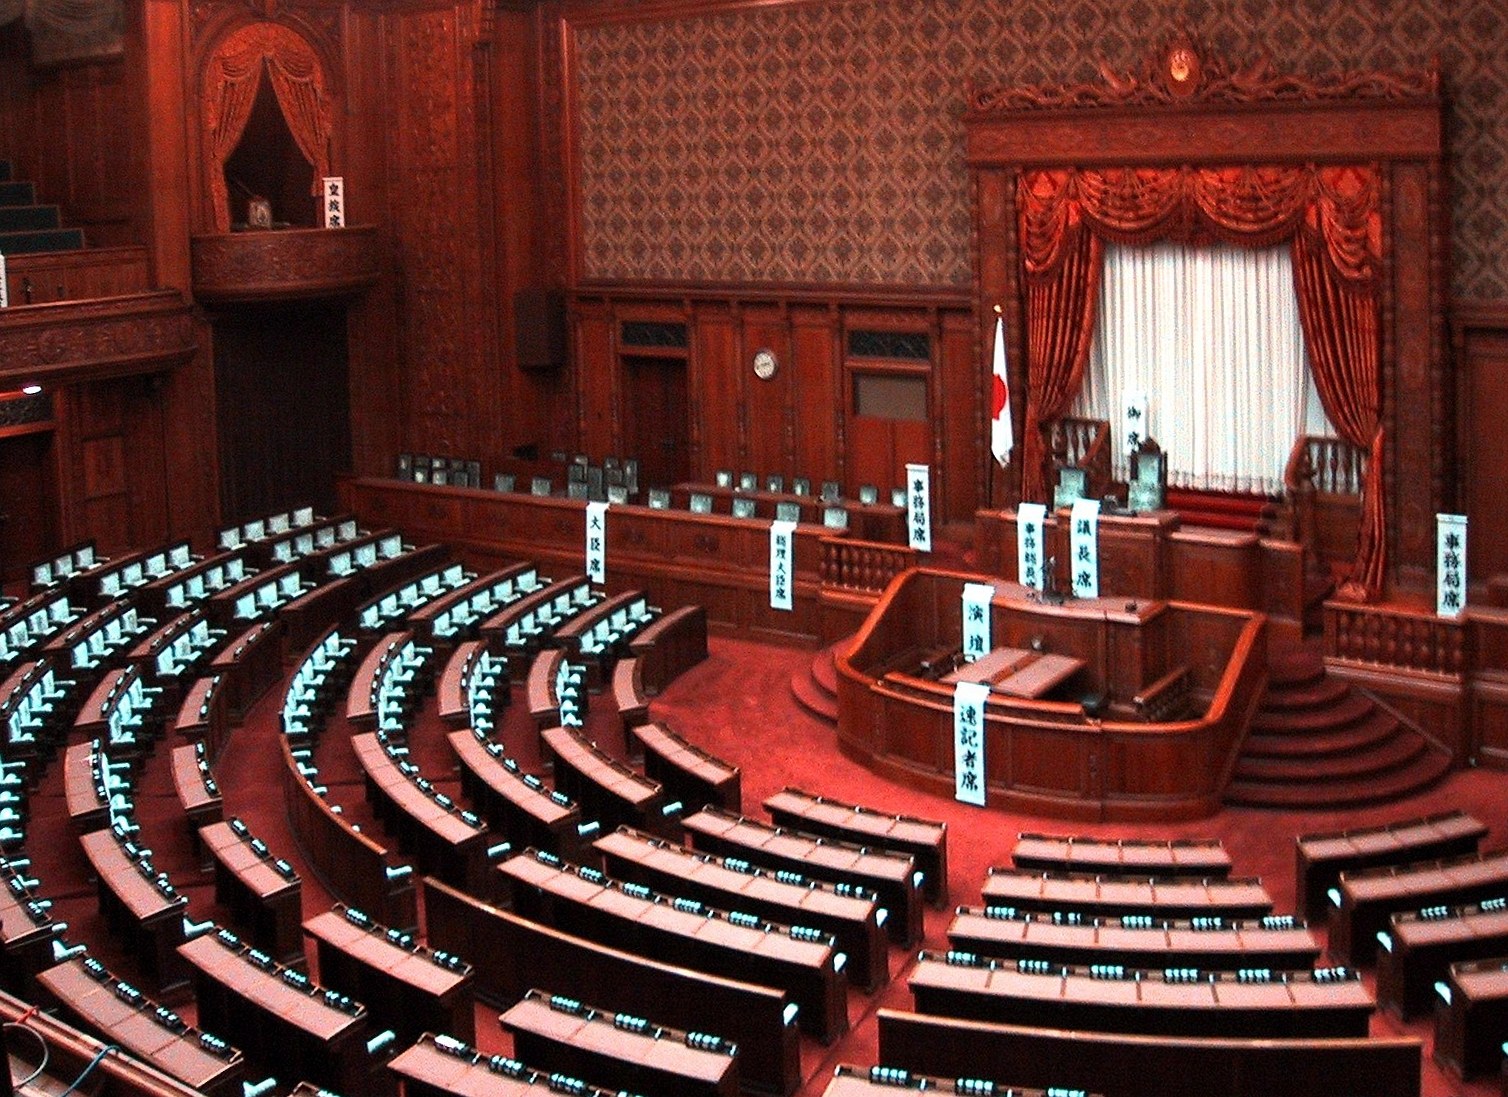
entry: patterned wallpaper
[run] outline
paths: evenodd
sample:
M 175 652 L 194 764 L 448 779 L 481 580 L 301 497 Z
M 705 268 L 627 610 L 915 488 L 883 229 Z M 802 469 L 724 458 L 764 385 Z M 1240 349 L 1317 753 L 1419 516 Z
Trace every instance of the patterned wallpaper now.
M 1095 81 L 1101 56 L 1119 71 L 1134 71 L 1180 22 L 1222 58 L 1273 57 L 1276 69 L 1308 74 L 1421 68 L 1438 56 L 1448 100 L 1447 145 L 1452 164 L 1455 294 L 1482 299 L 1508 298 L 1508 293 L 1508 57 L 1508 6 L 1501 0 L 1050 0 L 830 0 L 716 14 L 581 26 L 576 37 L 583 275 L 613 280 L 846 283 L 960 287 L 971 283 L 971 225 L 960 117 L 969 86 Z

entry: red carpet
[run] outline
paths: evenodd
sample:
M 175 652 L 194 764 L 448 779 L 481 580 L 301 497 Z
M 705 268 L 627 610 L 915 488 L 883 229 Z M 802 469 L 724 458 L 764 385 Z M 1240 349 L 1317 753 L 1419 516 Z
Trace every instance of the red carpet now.
M 1227 810 L 1212 819 L 1182 824 L 1092 826 L 966 806 L 890 784 L 839 754 L 832 729 L 800 708 L 788 690 L 792 674 L 811 659 L 811 651 L 714 637 L 709 660 L 681 677 L 652 707 L 652 714 L 710 752 L 742 767 L 745 812 L 760 816 L 762 799 L 789 784 L 869 806 L 948 822 L 953 903 L 977 904 L 987 867 L 1008 862 L 1016 834 L 1023 830 L 1120 836 L 1215 837 L 1223 840 L 1239 874 L 1261 876 L 1281 913 L 1294 910 L 1293 841 L 1297 834 L 1369 824 L 1459 807 L 1492 825 L 1488 848 L 1504 846 L 1508 833 L 1502 810 L 1508 776 L 1484 771 L 1462 771 L 1430 791 L 1400 804 L 1341 813 Z M 245 725 L 236 731 L 217 765 L 227 815 L 238 815 L 278 854 L 295 862 L 303 876 L 305 916 L 327 909 L 332 899 L 307 869 L 288 828 L 280 797 L 277 715 L 282 693 L 277 689 L 253 709 Z M 214 904 L 209 878 L 197 865 L 167 777 L 167 743 L 162 743 L 144 768 L 136 796 L 143 837 L 159 865 L 189 894 L 194 919 L 230 917 Z M 71 923 L 70 938 L 89 944 L 91 951 L 125 978 L 134 973 L 133 960 L 113 944 L 100 916 L 79 847 L 71 840 L 29 842 L 43 893 L 57 900 L 55 915 Z M 828 1048 L 803 1038 L 803 1097 L 820 1095 L 838 1062 L 875 1062 L 874 1012 L 881 1006 L 910 1008 L 905 976 L 915 953 L 891 949 L 892 982 L 874 995 L 850 992 L 850 1035 Z M 368 826 L 381 830 L 366 809 L 345 723 L 337 717 L 326 731 L 316 756 L 333 798 Z M 420 710 L 410 734 L 412 757 L 426 776 L 453 792 L 455 771 L 431 697 Z M 59 764 L 53 764 L 33 798 L 33 836 L 61 835 L 67 830 Z M 499 723 L 510 751 L 527 765 L 538 763 L 535 732 L 526 712 L 515 703 Z M 587 725 L 606 750 L 620 753 L 624 744 L 608 697 L 598 695 Z M 1461 1087 L 1427 1064 L 1423 1092 L 1428 1097 L 1462 1093 L 1477 1097 L 1499 1092 L 1494 1081 Z M 477 1043 L 488 1052 L 511 1051 L 492 1007 L 477 1007 Z M 927 910 L 925 948 L 944 948 L 948 911 Z M 1429 1022 L 1402 1025 L 1378 1013 L 1373 1022 L 1374 1034 L 1402 1032 L 1429 1040 Z M 193 1017 L 192 1004 L 179 1002 L 184 1014 Z

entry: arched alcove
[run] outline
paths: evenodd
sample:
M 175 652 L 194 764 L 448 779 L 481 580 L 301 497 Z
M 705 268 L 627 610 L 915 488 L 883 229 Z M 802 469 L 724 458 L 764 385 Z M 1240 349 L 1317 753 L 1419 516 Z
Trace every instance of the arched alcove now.
M 297 31 L 280 23 L 250 23 L 225 36 L 205 62 L 201 82 L 204 169 L 214 232 L 229 232 L 237 208 L 244 217 L 246 196 L 232 181 L 254 189 L 239 173 L 248 171 L 281 194 L 301 175 L 307 204 L 290 198 L 282 211 L 273 203 L 280 219 L 295 224 L 315 224 L 312 210 L 322 177 L 330 174 L 330 149 L 334 112 L 327 74 L 314 47 Z M 306 220 L 281 214 L 309 208 Z
M 249 118 L 239 141 L 223 166 L 232 226 L 248 221 L 248 202 L 254 195 L 269 201 L 274 222 L 280 227 L 311 228 L 318 224 L 319 196 L 311 191 L 314 166 L 303 153 L 288 126 L 269 80 L 260 83 Z

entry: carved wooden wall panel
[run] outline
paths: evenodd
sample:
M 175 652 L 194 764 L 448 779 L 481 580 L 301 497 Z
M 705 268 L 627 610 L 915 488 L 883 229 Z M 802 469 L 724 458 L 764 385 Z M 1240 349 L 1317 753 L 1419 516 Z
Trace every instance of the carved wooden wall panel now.
M 163 441 L 163 409 L 158 382 L 152 377 L 128 377 L 69 386 L 57 394 L 59 480 L 62 524 L 59 535 L 65 543 L 94 537 L 105 554 L 162 541 L 169 527 L 167 462 Z
M 496 426 L 502 416 L 492 339 L 491 281 L 482 266 L 478 156 L 486 153 L 477 126 L 473 50 L 478 40 L 477 9 L 471 4 L 391 12 L 384 17 L 387 125 L 386 165 L 400 301 L 399 355 L 403 367 L 405 447 L 422 452 L 488 459 L 495 456 Z
M 833 310 L 812 306 L 792 309 L 790 372 L 793 395 L 793 425 L 795 441 L 791 465 L 792 475 L 815 476 L 818 470 L 837 469 L 840 461 L 842 409 L 837 326 L 838 318 Z
M 1502 424 L 1508 423 L 1508 304 L 1463 308 L 1455 320 L 1455 357 L 1458 373 L 1457 397 L 1460 409 L 1460 505 L 1469 518 L 1468 567 L 1471 580 L 1480 583 L 1494 577 L 1508 576 L 1508 512 L 1503 505 L 1503 486 L 1508 483 L 1508 448 L 1503 445 Z
M 694 476 L 709 478 L 716 469 L 738 470 L 745 466 L 748 423 L 740 403 L 738 333 L 735 320 L 725 305 L 701 305 L 694 310 L 693 355 L 690 365 L 690 377 L 697 422 L 700 428 L 699 444 L 692 452 Z

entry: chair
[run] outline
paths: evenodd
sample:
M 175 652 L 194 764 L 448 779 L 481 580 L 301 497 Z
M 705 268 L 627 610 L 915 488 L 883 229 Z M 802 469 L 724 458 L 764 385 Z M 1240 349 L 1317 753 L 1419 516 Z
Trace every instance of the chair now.
M 715 483 L 720 488 L 731 488 L 733 484 L 733 473 L 729 470 L 717 470 L 715 477 Z
M 849 514 L 845 508 L 838 506 L 829 506 L 824 508 L 823 515 L 823 524 L 825 528 L 847 530 L 849 522 Z
M 781 501 L 776 503 L 776 520 L 790 522 L 801 522 L 801 507 L 799 503 L 794 501 Z
M 858 497 L 859 503 L 862 505 L 870 506 L 878 503 L 879 494 L 877 486 L 868 484 L 859 486 Z
M 758 490 L 758 475 L 752 472 L 743 472 L 739 474 L 738 483 L 738 490 L 742 491 L 751 492 Z
M 891 490 L 891 505 L 900 508 L 905 509 L 907 505 L 907 492 L 905 487 L 893 487 Z
M 1149 511 L 1161 509 L 1165 501 L 1167 471 L 1165 454 L 1154 440 L 1146 438 L 1130 456 L 1130 478 L 1128 486 L 1128 508 L 1134 511 Z
M 755 500 L 744 497 L 732 500 L 732 516 L 739 518 L 755 518 Z
M 765 491 L 771 493 L 783 493 L 785 489 L 784 477 L 777 474 L 768 474 L 765 479 Z
M 793 478 L 791 492 L 798 496 L 811 496 L 811 482 L 809 478 L 802 477 Z
M 1054 486 L 1053 504 L 1058 507 L 1071 505 L 1074 498 L 1103 498 L 1111 489 L 1110 446 L 1109 423 L 1104 420 L 1063 417 L 1050 424 L 1046 459 L 1044 482 Z M 1065 486 L 1060 473 L 1065 469 L 1076 469 L 1084 473 L 1082 477 L 1070 476 Z M 1060 496 L 1057 488 L 1064 486 L 1078 494 Z
M 702 514 L 712 514 L 712 497 L 705 493 L 691 493 L 689 500 L 689 509 L 691 513 Z
M 822 483 L 820 493 L 821 500 L 826 503 L 836 503 L 841 497 L 842 490 L 841 486 L 838 482 L 829 480 Z
M 493 480 L 493 486 L 495 491 L 502 492 L 514 492 L 516 489 L 516 475 L 511 473 L 495 473 Z
M 552 483 L 550 477 L 542 477 L 536 476 L 531 479 L 530 494 L 536 496 L 549 496 L 552 492 Z
M 661 488 L 651 488 L 648 493 L 648 506 L 653 509 L 669 509 L 671 496 L 669 491 Z

